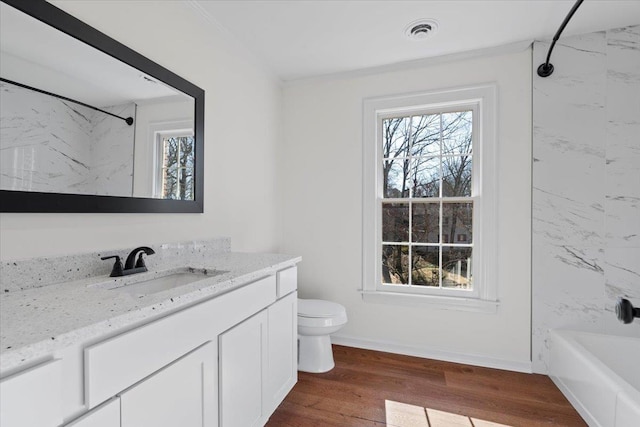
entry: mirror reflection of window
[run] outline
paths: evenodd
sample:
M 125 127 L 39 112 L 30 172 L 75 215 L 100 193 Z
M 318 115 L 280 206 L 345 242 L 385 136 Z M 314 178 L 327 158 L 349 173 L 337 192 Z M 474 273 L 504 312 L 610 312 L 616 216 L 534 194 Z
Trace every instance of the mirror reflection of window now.
M 157 134 L 158 147 L 156 152 L 159 154 L 156 164 L 156 180 L 155 197 L 164 199 L 181 200 L 194 200 L 194 156 L 195 152 L 193 132 L 187 131 L 175 131 L 173 132 L 165 132 Z

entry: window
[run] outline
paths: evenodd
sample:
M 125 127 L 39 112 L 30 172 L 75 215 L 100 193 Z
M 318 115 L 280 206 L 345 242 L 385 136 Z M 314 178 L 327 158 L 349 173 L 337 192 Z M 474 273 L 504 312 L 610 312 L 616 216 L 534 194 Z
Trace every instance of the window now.
M 156 164 L 155 197 L 164 199 L 185 200 L 194 200 L 194 141 L 193 132 L 189 131 L 179 130 L 177 131 L 156 132 Z
M 382 252 L 381 273 L 382 283 L 389 284 L 473 290 L 471 264 L 473 244 L 444 244 L 461 240 L 459 231 L 472 234 L 473 201 L 471 189 L 472 185 L 473 157 L 472 151 L 474 110 L 465 108 L 459 111 L 421 111 L 394 113 L 379 117 L 381 153 L 383 190 L 380 200 L 382 215 Z
M 482 86 L 441 92 L 364 100 L 364 130 L 363 279 L 363 295 L 378 300 L 382 297 L 403 300 L 456 303 L 462 301 L 468 307 L 470 299 L 495 302 L 494 257 L 495 218 L 494 209 L 495 175 L 493 162 L 495 139 L 495 86 Z M 482 310 L 481 304 L 470 304 Z

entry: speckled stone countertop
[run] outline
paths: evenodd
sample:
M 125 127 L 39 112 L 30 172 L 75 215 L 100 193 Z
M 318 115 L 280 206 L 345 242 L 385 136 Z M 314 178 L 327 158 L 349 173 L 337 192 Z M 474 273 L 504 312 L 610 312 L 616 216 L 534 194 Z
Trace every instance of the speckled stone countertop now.
M 300 257 L 278 254 L 256 254 L 227 252 L 214 254 L 206 260 L 195 258 L 193 262 L 185 261 L 184 267 L 203 268 L 217 273 L 202 280 L 164 291 L 143 295 L 132 294 L 116 289 L 108 289 L 100 283 L 115 281 L 107 274 L 39 287 L 5 291 L 0 296 L 0 371 L 7 372 L 31 361 L 45 357 L 64 348 L 100 338 L 144 323 L 176 310 L 213 297 L 296 264 L 300 261 Z M 127 276 L 138 281 L 160 276 L 163 270 L 157 267 L 150 272 Z

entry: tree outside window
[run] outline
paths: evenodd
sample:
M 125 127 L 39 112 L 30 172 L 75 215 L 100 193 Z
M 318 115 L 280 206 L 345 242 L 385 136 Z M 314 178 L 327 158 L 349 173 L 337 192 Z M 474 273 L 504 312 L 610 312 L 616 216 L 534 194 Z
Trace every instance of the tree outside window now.
M 473 204 L 472 186 L 473 110 L 395 116 L 381 119 L 382 133 L 382 283 L 388 284 L 426 286 L 443 288 L 472 289 L 471 262 L 473 244 L 472 235 Z M 459 239 L 462 234 L 466 240 Z
M 177 135 L 167 136 L 160 136 L 160 145 L 161 161 L 159 169 L 160 175 L 159 184 L 157 191 L 162 199 L 189 200 L 194 200 L 194 140 L 193 136 Z

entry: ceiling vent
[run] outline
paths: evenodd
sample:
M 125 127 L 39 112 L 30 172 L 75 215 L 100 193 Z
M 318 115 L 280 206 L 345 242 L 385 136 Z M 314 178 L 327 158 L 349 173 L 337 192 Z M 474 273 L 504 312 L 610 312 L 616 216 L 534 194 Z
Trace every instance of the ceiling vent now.
M 418 40 L 423 40 L 434 35 L 437 31 L 439 26 L 436 20 L 429 19 L 422 19 L 413 22 L 408 25 L 405 29 L 405 36 L 411 40 L 420 41 Z

